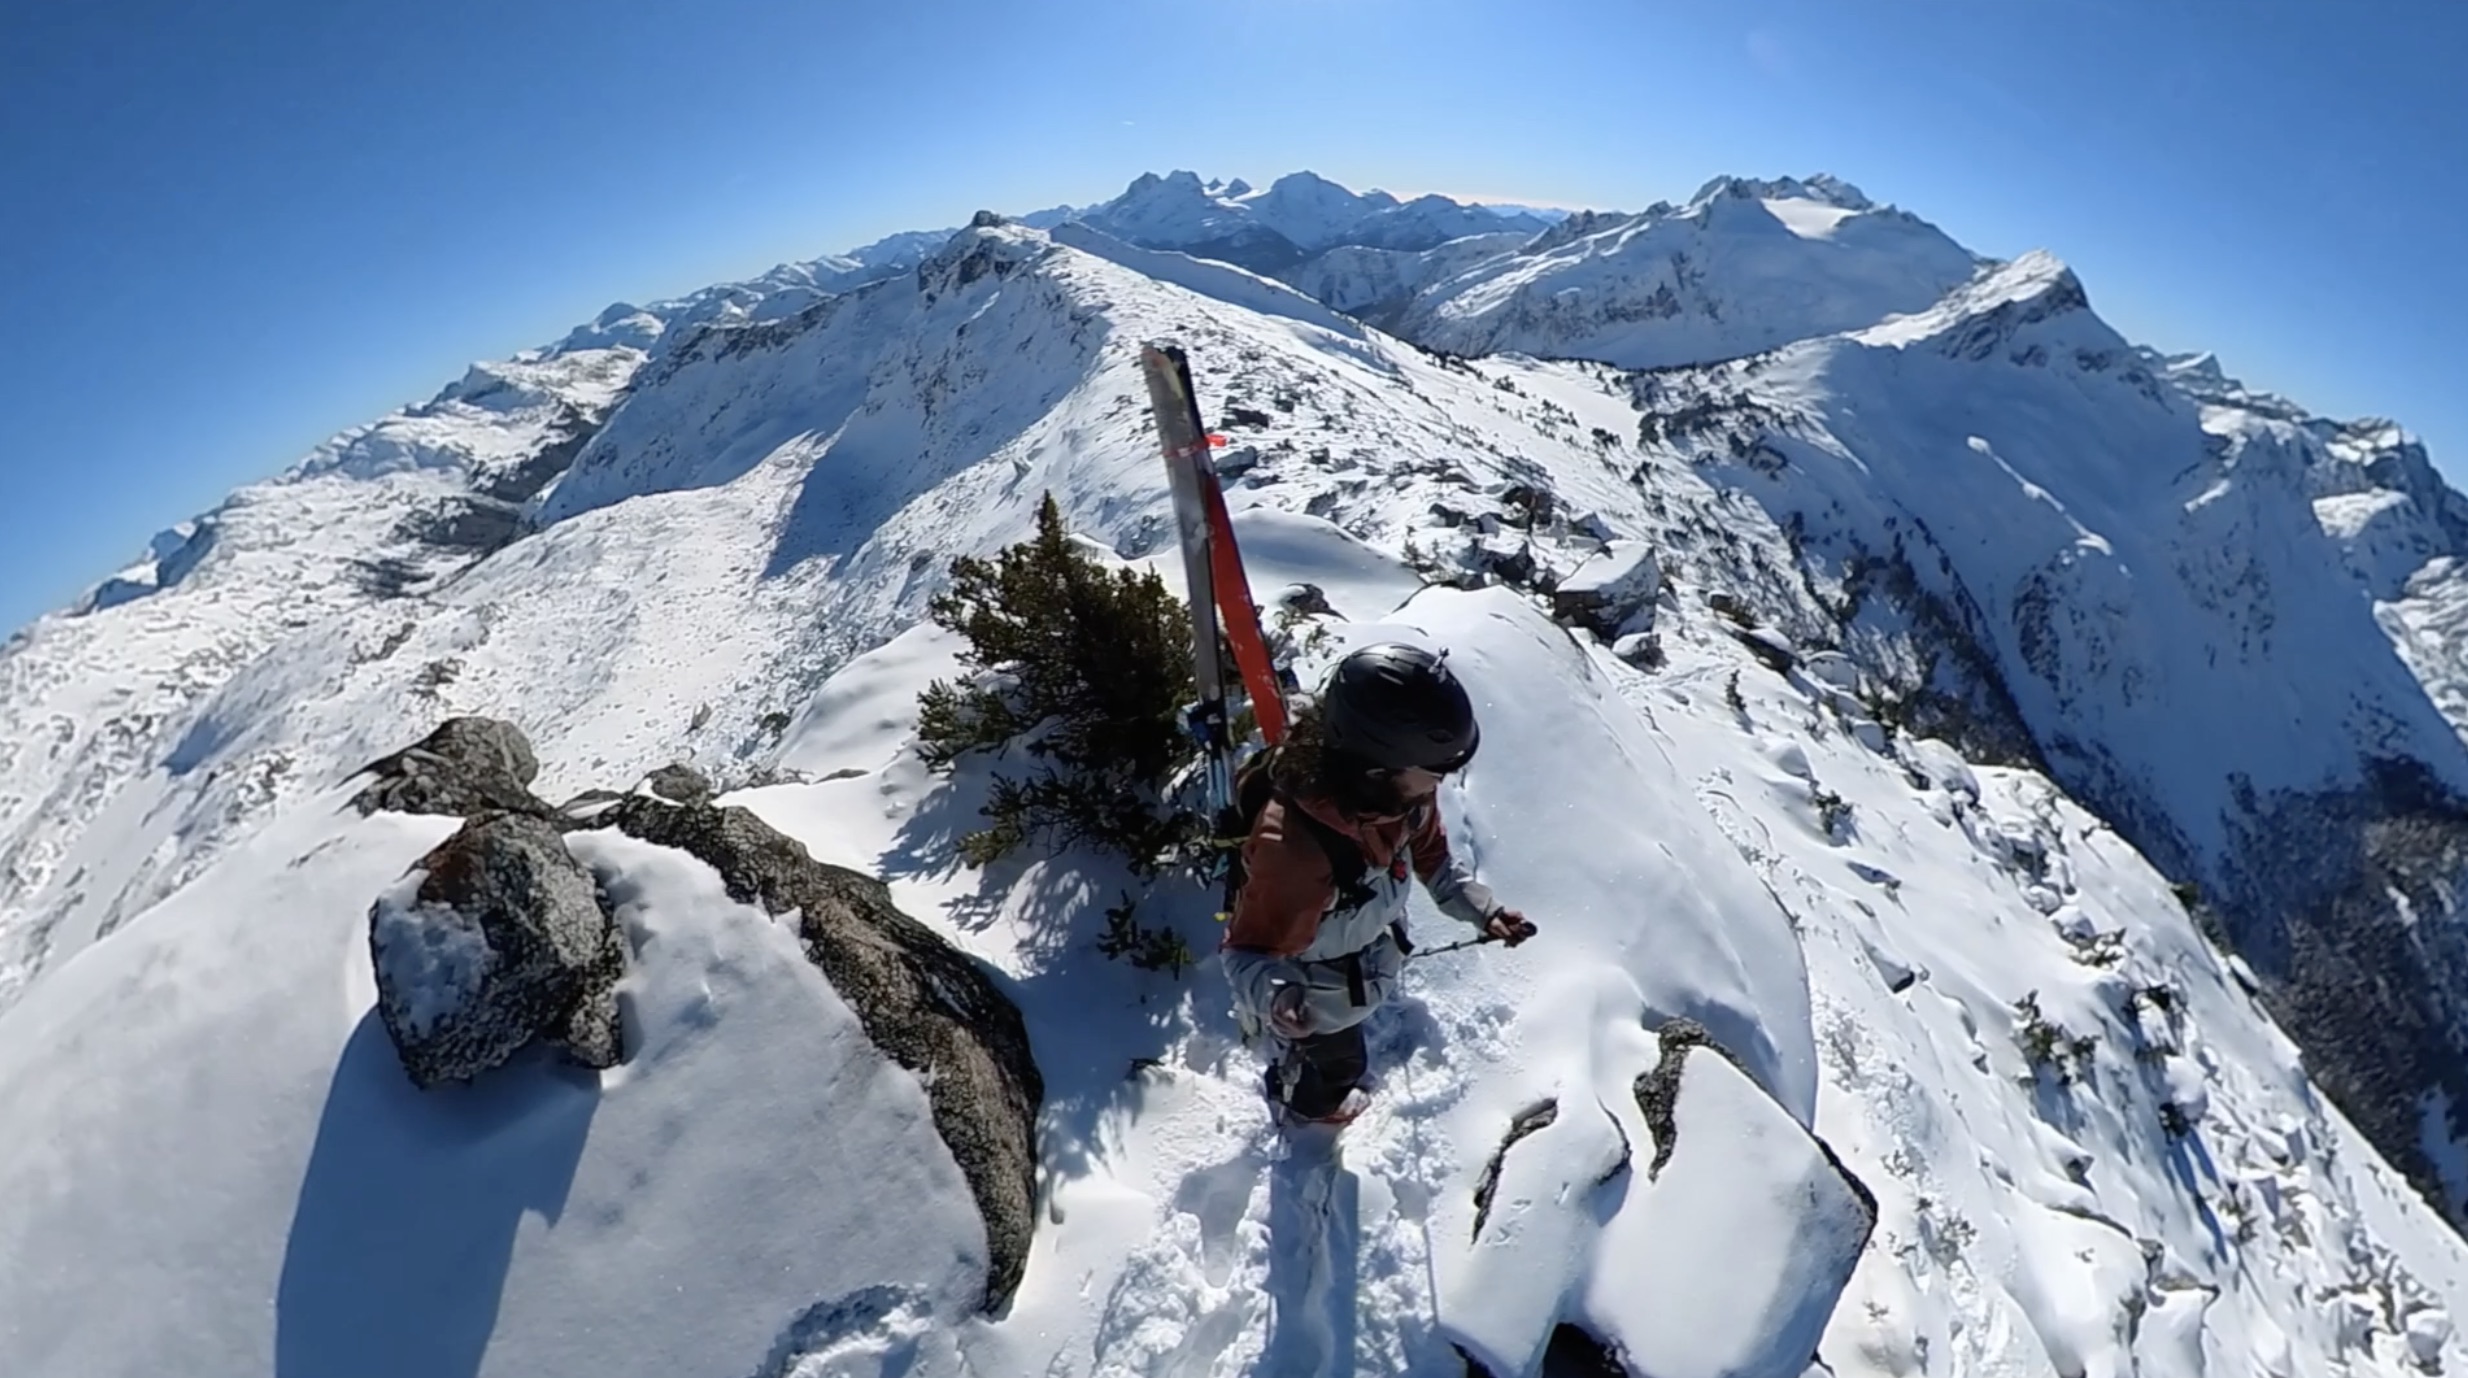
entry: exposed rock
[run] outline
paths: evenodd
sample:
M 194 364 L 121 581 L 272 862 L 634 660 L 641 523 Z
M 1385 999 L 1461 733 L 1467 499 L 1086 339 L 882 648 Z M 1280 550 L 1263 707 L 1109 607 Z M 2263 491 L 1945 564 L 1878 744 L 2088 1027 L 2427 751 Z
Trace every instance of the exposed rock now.
M 526 813 L 499 813 L 472 821 L 421 860 L 419 882 L 381 898 L 370 911 L 370 942 L 382 1020 L 411 1079 L 424 1089 L 449 1081 L 466 1081 L 505 1062 L 536 1038 L 548 1038 L 589 1066 L 605 1069 L 621 1060 L 621 1042 L 614 988 L 625 969 L 625 949 L 586 869 L 573 859 L 555 825 Z
M 1665 585 L 1660 565 L 1652 549 L 1641 542 L 1615 541 L 1560 582 L 1553 596 L 1554 616 L 1564 624 L 1587 628 L 1607 642 L 1616 641 L 1624 632 L 1650 630 L 1654 604 Z
M 1797 652 L 1790 640 L 1779 633 L 1767 628 L 1731 628 L 1731 635 L 1762 664 L 1778 673 L 1788 673 L 1797 662 Z
M 1547 1099 L 1530 1107 L 1513 1118 L 1508 1129 L 1478 1178 L 1474 1193 L 1475 1213 L 1472 1236 L 1478 1240 L 1486 1221 L 1501 1169 L 1509 1149 L 1521 1140 L 1551 1125 L 1557 1119 L 1558 1107 L 1557 1099 Z
M 515 812 L 551 819 L 557 812 L 527 789 L 538 773 L 538 762 L 525 736 L 509 722 L 481 717 L 460 717 L 448 720 L 419 743 L 370 764 L 360 773 L 374 777 L 351 802 L 363 815 L 380 811 L 468 816 L 493 812 Z
M 1649 631 L 1623 635 L 1614 642 L 1611 649 L 1614 656 L 1637 668 L 1650 671 L 1661 668 L 1666 662 L 1666 656 L 1658 633 Z
M 1569 530 L 1573 533 L 1606 545 L 1610 544 L 1619 539 L 1617 533 L 1605 518 L 1595 512 L 1587 512 L 1570 520 Z
M 1320 586 L 1306 582 L 1289 585 L 1275 597 L 1279 607 L 1297 615 L 1316 616 L 1336 616 L 1335 611 Z
M 1709 610 L 1740 627 L 1746 628 L 1758 625 L 1756 616 L 1741 599 L 1731 592 L 1719 588 L 1708 592 L 1705 597 L 1705 604 Z
M 588 823 L 628 796 L 620 792 L 603 789 L 590 789 L 568 800 L 558 808 L 558 812 L 569 825 Z
M 444 500 L 425 513 L 406 519 L 398 528 L 398 536 L 438 548 L 482 554 L 492 553 L 529 533 L 529 521 L 516 503 L 485 496 L 459 495 Z
M 1842 652 L 1829 650 L 1811 653 L 1803 659 L 1803 668 L 1813 678 L 1835 689 L 1855 694 L 1860 687 L 1861 680 L 1859 668 L 1852 658 Z
M 985 1221 L 990 1254 L 987 1305 L 999 1308 L 1019 1285 L 1034 1225 L 1035 1166 L 1034 1127 L 1044 1090 L 1017 1007 L 977 964 L 893 906 L 887 886 L 872 876 L 815 861 L 802 844 L 780 833 L 743 808 L 671 804 L 638 794 L 612 805 L 598 820 L 644 841 L 680 849 L 716 868 L 732 898 L 776 914 L 797 912 L 804 951 L 858 1016 L 870 1039 L 896 1062 L 920 1075 L 933 1108 L 935 1124 L 970 1185 Z
M 709 802 L 716 792 L 707 777 L 693 767 L 680 762 L 656 769 L 646 779 L 651 791 L 663 799 L 682 804 L 700 804 Z
M 1491 535 L 1478 540 L 1470 552 L 1475 571 L 1514 588 L 1531 587 L 1539 568 L 1530 541 L 1525 538 Z

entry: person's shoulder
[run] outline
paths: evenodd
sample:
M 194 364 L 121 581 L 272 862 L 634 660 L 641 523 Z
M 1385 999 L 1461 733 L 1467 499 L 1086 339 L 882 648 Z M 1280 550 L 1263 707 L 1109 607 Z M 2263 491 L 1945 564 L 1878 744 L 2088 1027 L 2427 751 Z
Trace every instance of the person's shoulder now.
M 1326 870 L 1325 847 L 1312 834 L 1310 821 L 1303 805 L 1281 793 L 1263 805 L 1248 834 L 1248 845 L 1253 854 L 1253 868 L 1256 873 L 1258 856 L 1268 854 L 1290 857 L 1296 865 Z

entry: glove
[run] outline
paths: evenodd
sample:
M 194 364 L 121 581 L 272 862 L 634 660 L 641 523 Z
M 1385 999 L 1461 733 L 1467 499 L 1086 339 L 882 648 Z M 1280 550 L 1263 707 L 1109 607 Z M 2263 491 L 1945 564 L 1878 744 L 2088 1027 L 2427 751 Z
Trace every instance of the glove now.
M 1308 1036 L 1317 1022 L 1305 999 L 1306 991 L 1299 985 L 1286 985 L 1278 988 L 1269 1003 L 1268 1022 L 1273 1031 L 1286 1039 L 1298 1039 Z
M 1517 911 L 1504 908 L 1495 912 L 1486 923 L 1484 931 L 1486 937 L 1514 947 L 1537 934 L 1537 926 Z

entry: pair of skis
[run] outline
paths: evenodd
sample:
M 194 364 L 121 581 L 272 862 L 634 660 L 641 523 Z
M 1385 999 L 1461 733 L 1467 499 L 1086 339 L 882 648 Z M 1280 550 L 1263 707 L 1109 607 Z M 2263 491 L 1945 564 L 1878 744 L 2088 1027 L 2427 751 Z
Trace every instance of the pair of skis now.
M 1188 724 L 1205 752 L 1210 808 L 1222 821 L 1233 808 L 1232 700 L 1239 689 L 1249 700 L 1264 741 L 1273 747 L 1285 736 L 1286 712 L 1282 686 L 1262 634 L 1210 449 L 1222 440 L 1209 434 L 1202 423 L 1186 354 L 1177 344 L 1153 343 L 1143 347 L 1141 361 L 1161 441 L 1175 508 L 1193 623 L 1193 666 L 1198 696 Z M 1230 673 L 1224 651 L 1230 648 L 1233 665 Z

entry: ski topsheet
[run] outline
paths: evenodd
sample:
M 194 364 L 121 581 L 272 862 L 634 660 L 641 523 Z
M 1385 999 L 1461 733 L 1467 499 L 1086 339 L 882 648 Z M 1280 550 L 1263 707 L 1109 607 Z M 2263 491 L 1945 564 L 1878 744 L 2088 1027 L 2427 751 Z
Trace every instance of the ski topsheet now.
M 1192 725 L 1209 756 L 1211 806 L 1221 812 L 1232 805 L 1230 701 L 1238 682 L 1245 687 L 1264 738 L 1273 745 L 1284 736 L 1285 716 L 1282 693 L 1262 635 L 1210 453 L 1212 441 L 1201 420 L 1186 355 L 1177 344 L 1144 345 L 1142 363 L 1171 486 L 1193 623 L 1193 668 L 1198 698 Z M 1220 642 L 1231 647 L 1238 670 L 1230 674 Z
M 1223 812 L 1232 802 L 1227 701 L 1229 685 L 1221 658 L 1209 524 L 1201 476 L 1208 468 L 1208 436 L 1200 421 L 1186 358 L 1179 346 L 1152 344 L 1142 347 L 1142 366 L 1162 444 L 1177 522 L 1193 630 L 1192 665 L 1198 698 L 1191 725 L 1207 756 L 1211 811 Z

